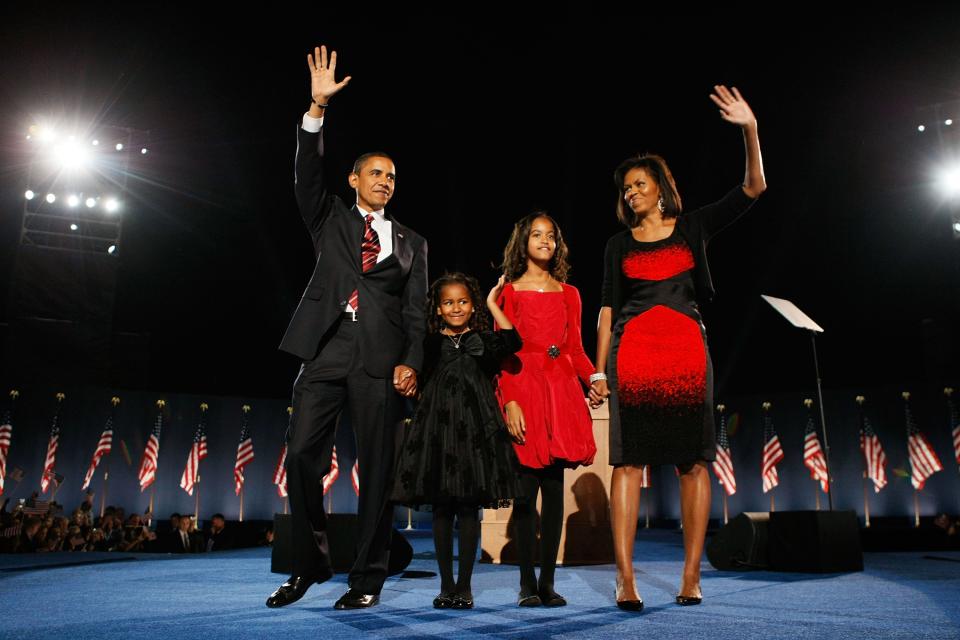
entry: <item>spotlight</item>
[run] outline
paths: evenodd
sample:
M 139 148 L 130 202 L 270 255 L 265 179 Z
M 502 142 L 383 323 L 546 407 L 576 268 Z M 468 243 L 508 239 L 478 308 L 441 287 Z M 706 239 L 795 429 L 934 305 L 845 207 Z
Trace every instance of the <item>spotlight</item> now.
M 85 202 L 85 203 L 88 208 L 92 208 L 96 206 L 96 199 L 92 197 L 88 197 Z
M 948 198 L 954 198 L 960 195 L 960 166 L 953 166 L 953 167 L 942 169 L 937 177 L 937 185 L 942 194 Z
M 107 212 L 112 213 L 116 212 L 119 208 L 119 202 L 114 198 L 108 198 L 105 204 L 105 208 Z
M 919 125 L 918 127 L 918 131 L 920 132 L 924 132 L 925 130 L 925 126 L 923 125 Z
M 74 169 L 82 167 L 87 164 L 89 157 L 87 149 L 81 146 L 74 141 L 70 141 L 54 148 L 54 159 L 62 166 L 69 169 Z
M 45 199 L 47 203 L 51 204 L 55 202 L 56 198 L 55 194 L 49 193 L 48 193 Z
M 27 190 L 25 193 L 25 198 L 28 200 L 32 200 L 35 198 L 36 194 L 31 190 Z
M 116 250 L 116 245 L 110 245 L 110 246 L 107 250 L 108 253 L 110 254 L 114 254 Z
M 73 222 L 70 226 L 70 228 L 72 231 L 76 231 L 78 230 L 78 226 L 74 223 Z
M 72 208 L 78 206 L 80 202 L 80 199 L 76 194 L 72 194 L 68 197 L 67 202 L 68 206 Z
M 950 126 L 953 124 L 953 120 L 951 119 L 946 119 L 944 123 L 946 126 Z
M 36 130 L 40 141 L 45 143 L 53 141 L 56 137 L 55 130 L 51 127 L 44 126 L 40 126 L 36 128 Z
M 958 221 L 953 223 L 953 229 L 955 233 L 960 234 L 960 221 Z
M 100 143 L 98 139 L 94 139 L 91 144 L 93 145 L 91 146 L 99 146 Z
M 147 147 L 146 149 L 145 147 L 141 149 L 141 153 L 142 155 L 146 155 L 148 152 Z
M 121 143 L 117 143 L 115 147 L 116 150 L 118 151 L 122 151 L 124 147 L 125 146 Z

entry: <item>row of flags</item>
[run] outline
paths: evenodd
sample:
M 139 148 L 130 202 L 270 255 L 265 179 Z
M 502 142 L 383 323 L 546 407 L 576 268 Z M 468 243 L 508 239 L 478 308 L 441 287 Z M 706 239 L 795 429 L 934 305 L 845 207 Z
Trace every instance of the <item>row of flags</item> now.
M 160 441 L 164 420 L 163 412 L 166 402 L 160 399 L 157 403 L 157 413 L 138 468 L 138 479 L 142 493 L 156 481 L 160 448 Z M 206 431 L 206 413 L 209 406 L 202 402 L 200 418 L 180 481 L 180 487 L 191 496 L 199 480 L 200 463 L 209 453 Z M 53 420 L 45 458 L 41 484 L 41 493 L 46 493 L 51 487 L 60 483 L 63 477 L 55 472 L 56 458 L 60 436 L 60 410 L 65 394 L 57 393 L 58 406 Z M 250 410 L 250 405 L 242 405 L 243 416 L 234 469 L 235 492 L 238 496 L 244 487 L 244 469 L 255 457 L 248 417 Z M 90 485 L 102 459 L 112 451 L 115 410 L 121 399 L 114 396 L 111 400 L 112 408 L 100 437 L 85 475 L 81 490 L 86 490 Z M 11 391 L 11 405 L 4 411 L 0 426 L 0 496 L 3 492 L 7 458 L 12 438 L 12 418 L 14 403 L 19 395 L 18 391 Z M 287 445 L 283 445 L 274 474 L 273 483 L 281 497 L 287 497 L 287 478 L 286 467 Z M 335 446 L 332 455 L 331 469 L 322 479 L 323 495 L 327 494 L 339 476 L 339 465 Z M 359 466 L 355 461 L 352 469 L 351 478 L 354 492 L 359 496 Z
M 944 468 L 929 441 L 916 424 L 910 406 L 910 393 L 904 392 L 908 457 L 911 467 L 911 483 L 916 490 L 922 490 L 930 476 Z M 856 400 L 860 406 L 859 419 L 859 445 L 864 458 L 865 477 L 871 480 L 877 493 L 887 485 L 886 467 L 887 458 L 879 439 L 863 410 L 864 397 L 858 396 Z M 779 484 L 777 464 L 784 459 L 784 452 L 769 413 L 770 403 L 764 402 L 763 407 L 763 454 L 761 468 L 763 492 L 767 493 Z M 829 492 L 829 474 L 825 455 L 819 441 L 812 409 L 812 399 L 803 401 L 807 409 L 807 418 L 804 436 L 803 460 L 813 479 L 819 482 L 823 492 Z M 720 421 L 717 437 L 717 454 L 712 466 L 715 475 L 729 497 L 737 491 L 724 405 L 718 405 Z M 948 387 L 944 391 L 947 398 L 952 438 L 956 462 L 960 466 L 960 415 L 952 397 L 953 389 Z

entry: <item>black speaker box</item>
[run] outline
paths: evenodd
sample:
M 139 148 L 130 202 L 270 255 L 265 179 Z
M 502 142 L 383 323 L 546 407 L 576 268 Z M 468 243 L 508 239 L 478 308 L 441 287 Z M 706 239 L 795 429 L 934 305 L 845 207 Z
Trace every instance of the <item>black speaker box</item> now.
M 327 514 L 327 534 L 333 571 L 337 573 L 347 573 L 353 565 L 355 557 L 355 547 L 359 538 L 356 514 Z M 292 517 L 287 514 L 275 514 L 274 523 L 274 536 L 271 560 L 271 571 L 275 573 L 290 574 L 292 570 Z M 388 568 L 388 575 L 394 575 L 401 572 L 409 565 L 413 555 L 412 547 L 403 535 L 394 530 L 391 539 L 391 545 Z
M 741 513 L 718 531 L 707 545 L 707 557 L 712 566 L 719 570 L 738 570 L 765 569 L 788 572 L 831 573 L 863 571 L 863 564 L 858 522 L 854 511 L 785 511 L 769 513 L 763 512 Z
M 745 570 L 766 569 L 769 563 L 767 555 L 768 547 L 768 530 L 769 514 L 765 512 L 745 512 L 736 516 L 720 529 L 709 541 L 706 551 L 710 565 L 719 570 Z

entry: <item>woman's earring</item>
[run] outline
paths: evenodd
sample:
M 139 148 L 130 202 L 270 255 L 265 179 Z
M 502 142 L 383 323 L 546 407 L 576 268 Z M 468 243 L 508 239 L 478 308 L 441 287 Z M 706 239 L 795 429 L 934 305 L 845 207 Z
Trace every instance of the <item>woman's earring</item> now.
M 657 204 L 659 211 L 661 214 L 665 211 L 665 207 L 663 198 L 664 197 L 660 196 Z

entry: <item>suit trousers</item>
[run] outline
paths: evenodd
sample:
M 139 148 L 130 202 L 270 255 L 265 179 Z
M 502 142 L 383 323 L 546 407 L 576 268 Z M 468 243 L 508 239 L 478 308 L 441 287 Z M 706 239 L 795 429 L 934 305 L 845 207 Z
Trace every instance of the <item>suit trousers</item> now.
M 356 439 L 359 482 L 358 533 L 355 562 L 349 573 L 349 586 L 367 594 L 379 594 L 386 579 L 392 531 L 393 507 L 387 503 L 391 490 L 404 402 L 394 388 L 392 378 L 374 378 L 364 370 L 361 356 L 359 323 L 341 319 L 325 336 L 317 356 L 312 360 L 303 362 L 293 387 L 292 412 L 287 433 L 287 478 L 292 520 L 293 575 L 313 577 L 331 568 L 331 562 L 326 528 L 327 521 L 323 503 L 322 477 L 329 472 L 337 424 L 343 409 L 347 408 Z M 344 480 L 351 470 L 343 469 Z

